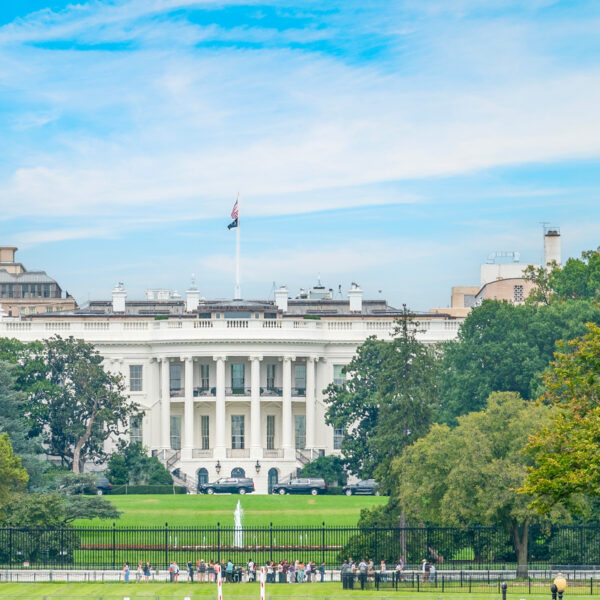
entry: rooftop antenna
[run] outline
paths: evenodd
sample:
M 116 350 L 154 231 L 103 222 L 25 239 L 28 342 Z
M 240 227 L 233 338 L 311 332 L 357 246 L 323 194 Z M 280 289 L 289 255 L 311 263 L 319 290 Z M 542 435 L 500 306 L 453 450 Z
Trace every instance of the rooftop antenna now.
M 342 292 L 342 285 L 340 284 L 338 284 L 338 292 L 341 299 L 343 297 Z

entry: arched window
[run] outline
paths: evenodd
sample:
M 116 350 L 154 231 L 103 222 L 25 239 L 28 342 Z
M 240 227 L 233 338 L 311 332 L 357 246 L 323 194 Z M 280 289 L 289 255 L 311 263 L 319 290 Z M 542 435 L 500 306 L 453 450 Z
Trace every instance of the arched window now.
M 245 472 L 243 468 L 239 467 L 235 467 L 231 472 L 231 477 L 238 478 L 244 478 L 245 476 Z
M 271 468 L 268 472 L 268 494 L 272 493 L 273 486 L 278 483 L 278 470 L 275 468 Z
M 199 485 L 208 483 L 208 472 L 206 468 L 199 468 L 197 472 L 197 481 L 198 487 Z

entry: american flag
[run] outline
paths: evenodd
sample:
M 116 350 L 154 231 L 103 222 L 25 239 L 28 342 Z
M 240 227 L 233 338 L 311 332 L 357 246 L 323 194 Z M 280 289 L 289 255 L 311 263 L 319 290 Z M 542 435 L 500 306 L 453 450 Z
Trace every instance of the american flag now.
M 239 214 L 238 209 L 238 203 L 237 199 L 232 210 L 231 217 L 233 220 L 238 219 Z

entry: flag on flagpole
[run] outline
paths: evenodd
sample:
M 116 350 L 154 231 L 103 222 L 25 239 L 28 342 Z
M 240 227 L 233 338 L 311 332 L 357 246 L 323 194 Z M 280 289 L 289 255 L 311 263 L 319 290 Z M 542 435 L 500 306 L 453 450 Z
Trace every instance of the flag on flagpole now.
M 238 209 L 238 201 L 237 199 L 232 210 L 231 217 L 233 220 L 228 226 L 229 231 L 230 229 L 238 227 L 239 210 Z

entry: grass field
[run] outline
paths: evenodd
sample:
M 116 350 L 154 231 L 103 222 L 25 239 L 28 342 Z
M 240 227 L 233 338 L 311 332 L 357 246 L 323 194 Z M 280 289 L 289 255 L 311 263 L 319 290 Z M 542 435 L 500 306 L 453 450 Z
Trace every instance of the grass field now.
M 320 526 L 323 521 L 330 526 L 356 526 L 361 509 L 387 503 L 387 498 L 372 496 L 286 496 L 264 495 L 257 496 L 219 495 L 123 495 L 107 497 L 115 507 L 124 513 L 117 522 L 117 526 L 162 527 L 167 521 L 170 526 L 198 527 L 207 526 L 216 526 L 218 522 L 225 527 L 233 526 L 233 515 L 237 502 L 241 500 L 244 516 L 243 523 L 245 527 L 268 526 L 271 521 L 276 526 L 302 526 L 309 525 Z M 75 522 L 75 525 L 112 525 L 112 521 L 97 520 L 84 520 Z
M 122 600 L 126 597 L 134 600 L 183 599 L 184 597 L 197 598 L 216 597 L 216 584 L 193 584 L 181 583 L 177 584 L 157 583 L 126 584 L 108 583 L 47 583 L 21 584 L 0 583 L 0 600 L 7 600 L 14 598 L 37 600 L 72 600 L 84 598 L 88 600 Z M 496 600 L 500 596 L 495 593 L 480 594 L 476 593 L 469 594 L 458 590 L 441 594 L 439 590 L 415 592 L 386 590 L 378 591 L 343 590 L 340 583 L 317 583 L 297 585 L 267 585 L 266 592 L 267 598 L 334 598 L 338 597 L 362 599 L 397 598 L 401 600 L 441 600 L 444 596 L 451 599 L 466 598 L 473 600 Z M 259 584 L 253 584 L 231 584 L 222 586 L 224 600 L 230 597 L 260 600 Z M 530 600 L 547 599 L 550 594 L 527 594 L 516 592 L 508 597 Z M 578 599 L 585 600 L 587 596 L 577 594 Z

